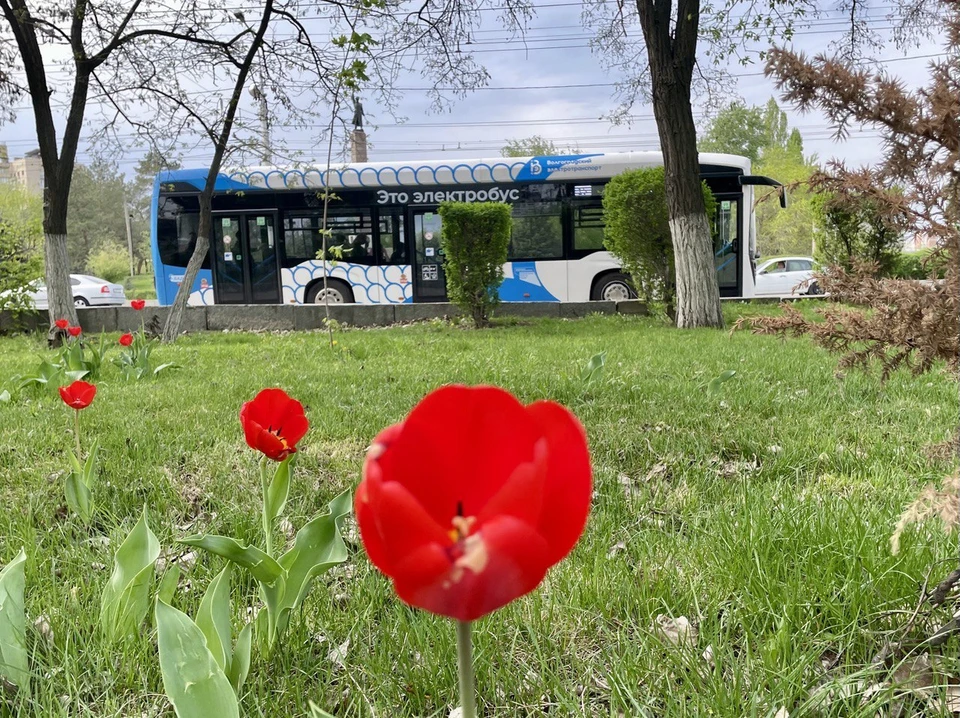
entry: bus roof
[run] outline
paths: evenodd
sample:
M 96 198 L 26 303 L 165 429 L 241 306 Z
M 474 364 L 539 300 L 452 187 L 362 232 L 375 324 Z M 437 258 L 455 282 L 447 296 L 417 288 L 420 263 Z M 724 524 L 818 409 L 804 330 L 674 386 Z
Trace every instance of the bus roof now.
M 323 189 L 326 185 L 333 189 L 371 189 L 428 186 L 550 181 L 576 182 L 610 178 L 625 170 L 663 165 L 661 152 L 628 152 L 478 159 L 445 159 L 424 161 L 339 164 L 331 165 L 329 173 L 315 166 L 287 167 L 265 166 L 239 169 L 219 174 L 216 185 L 216 191 L 234 191 L 263 189 L 284 190 Z M 709 166 L 712 173 L 725 170 L 740 174 L 750 174 L 750 160 L 745 157 L 725 154 L 701 153 L 699 159 L 701 166 Z M 200 190 L 204 185 L 207 173 L 204 168 L 161 172 L 157 178 L 162 183 L 186 184 Z

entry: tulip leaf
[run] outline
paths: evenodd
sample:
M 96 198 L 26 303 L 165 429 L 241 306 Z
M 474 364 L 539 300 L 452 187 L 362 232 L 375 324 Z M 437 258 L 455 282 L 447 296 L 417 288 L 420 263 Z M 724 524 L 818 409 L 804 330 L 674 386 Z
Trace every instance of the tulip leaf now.
M 163 602 L 158 601 L 155 608 L 160 664 L 165 693 L 173 705 L 178 718 L 239 718 L 239 707 L 234 689 L 207 646 L 205 635 L 187 615 Z
M 65 483 L 65 499 L 70 510 L 79 517 L 84 524 L 89 524 L 92 516 L 93 508 L 92 494 L 84 480 L 82 474 L 76 471 L 72 471 L 67 476 Z
M 227 671 L 230 666 L 232 655 L 231 640 L 232 634 L 230 604 L 230 577 L 233 563 L 227 562 L 225 567 L 210 584 L 202 600 L 196 616 L 196 624 L 206 638 L 208 648 L 222 670 Z
M 589 384 L 598 379 L 602 373 L 605 363 L 606 351 L 593 355 L 581 374 L 581 382 L 585 384 Z
M 65 377 L 72 382 L 84 379 L 90 372 L 85 369 L 80 369 L 76 370 L 69 370 L 64 372 Z
M 288 499 L 292 472 L 291 462 L 294 455 L 290 455 L 280 462 L 267 489 L 265 502 L 268 520 L 271 522 L 281 514 Z
M 180 540 L 179 543 L 203 549 L 227 559 L 249 570 L 256 580 L 268 585 L 272 584 L 284 573 L 279 563 L 256 546 L 244 545 L 232 538 L 215 535 L 193 535 Z
M 309 701 L 310 714 L 310 718 L 335 718 L 332 715 L 324 711 L 316 705 L 313 701 Z
M 718 376 L 712 379 L 709 383 L 707 388 L 708 394 L 715 394 L 719 392 L 723 384 L 733 378 L 737 374 L 736 370 L 729 369 L 724 371 Z
M 158 600 L 168 604 L 171 602 L 176 592 L 181 571 L 180 567 L 178 563 L 172 563 L 162 577 L 157 593 Z
M 87 458 L 84 464 L 83 471 L 83 475 L 84 481 L 88 487 L 92 487 L 93 477 L 99 446 L 98 440 L 95 440 L 90 450 Z
M 26 555 L 23 548 L 17 556 L 0 571 L 0 676 L 26 694 L 29 694 L 29 671 L 26 644 L 24 595 L 25 585 L 25 569 Z
M 253 630 L 253 623 L 247 623 L 239 634 L 233 653 L 233 657 L 228 674 L 228 678 L 235 691 L 239 693 L 248 675 L 250 666 Z
M 153 371 L 153 375 L 155 376 L 168 369 L 178 369 L 182 366 L 171 362 L 167 362 L 156 367 Z
M 47 360 L 42 360 L 39 371 L 39 377 L 42 381 L 39 383 L 46 383 L 51 381 L 57 377 L 61 371 L 62 367 L 53 364 Z
M 74 472 L 78 474 L 82 474 L 83 468 L 79 460 L 72 451 L 68 450 L 67 452 Z
M 101 629 L 110 643 L 120 637 L 136 636 L 149 608 L 149 596 L 154 573 L 155 562 L 160 553 L 160 544 L 147 523 L 146 506 L 141 517 L 119 548 L 115 556 L 113 572 L 103 592 L 100 617 Z
M 313 578 L 331 568 L 344 562 L 348 558 L 347 549 L 339 530 L 339 523 L 351 511 L 352 498 L 349 489 L 333 499 L 328 505 L 328 511 L 314 518 L 298 531 L 293 547 L 279 559 L 280 564 L 286 571 L 285 590 L 279 600 L 276 621 L 278 632 L 285 629 L 290 613 L 297 609 L 308 591 Z

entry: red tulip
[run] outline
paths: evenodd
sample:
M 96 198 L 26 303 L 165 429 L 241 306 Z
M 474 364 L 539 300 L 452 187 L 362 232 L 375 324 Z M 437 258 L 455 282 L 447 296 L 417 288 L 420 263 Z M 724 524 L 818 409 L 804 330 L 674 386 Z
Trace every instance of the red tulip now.
M 139 311 L 143 310 L 145 306 L 145 300 L 140 299 L 131 300 L 131 306 L 134 310 Z
M 309 424 L 304 414 L 303 406 L 279 388 L 261 390 L 253 401 L 244 403 L 240 412 L 240 419 L 248 445 L 275 461 L 282 461 L 291 454 L 296 452 L 296 444 L 307 432 Z
M 131 333 L 125 333 L 120 336 L 118 341 L 121 346 L 128 347 L 133 343 L 134 338 Z
M 79 326 L 70 326 L 66 329 L 70 335 L 75 338 L 79 336 L 82 332 L 82 328 Z
M 54 324 L 58 329 L 63 330 L 67 329 L 69 325 L 69 321 L 66 319 L 57 319 Z
M 502 388 L 449 386 L 438 389 L 422 400 L 402 423 L 385 429 L 375 440 L 367 456 L 355 500 L 355 512 L 365 548 L 372 562 L 392 580 L 399 597 L 410 605 L 463 621 L 473 621 L 536 589 L 548 570 L 571 551 L 585 528 L 592 490 L 591 465 L 584 430 L 574 415 L 557 403 L 541 401 L 525 406 Z
M 80 380 L 78 380 L 65 387 L 59 387 L 60 396 L 67 405 L 77 410 L 83 409 L 90 405 L 94 399 L 97 390 L 96 386 Z

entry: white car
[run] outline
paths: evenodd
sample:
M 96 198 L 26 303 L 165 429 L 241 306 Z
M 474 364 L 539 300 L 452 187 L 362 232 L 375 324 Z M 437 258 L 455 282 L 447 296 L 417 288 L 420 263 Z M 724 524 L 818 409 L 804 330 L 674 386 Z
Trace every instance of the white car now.
M 782 257 L 768 260 L 758 266 L 755 279 L 755 294 L 784 296 L 797 295 L 818 295 L 823 293 L 818 283 L 812 279 L 814 271 L 818 268 L 814 259 L 809 257 Z
M 70 281 L 76 307 L 99 306 L 122 306 L 126 301 L 125 291 L 122 285 L 109 282 L 103 279 L 88 275 L 70 274 Z M 35 309 L 48 309 L 47 287 L 44 279 L 37 279 L 27 285 L 27 297 L 33 302 Z

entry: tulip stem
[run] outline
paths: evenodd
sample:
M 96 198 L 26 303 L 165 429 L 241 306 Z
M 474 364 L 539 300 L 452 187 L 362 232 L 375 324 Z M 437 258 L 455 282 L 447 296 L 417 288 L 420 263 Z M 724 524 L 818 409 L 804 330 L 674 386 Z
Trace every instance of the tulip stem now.
M 461 718 L 477 718 L 476 696 L 472 655 L 471 632 L 471 623 L 467 621 L 457 621 L 457 647 L 461 714 Z
M 263 509 L 262 516 L 265 541 L 265 549 L 268 556 L 273 557 L 273 543 L 272 528 L 270 518 L 268 514 L 268 495 L 269 485 L 267 465 L 267 458 L 263 457 L 260 462 Z
M 82 459 L 81 455 L 80 432 L 80 410 L 75 408 L 75 434 L 76 452 L 77 460 L 79 461 Z

